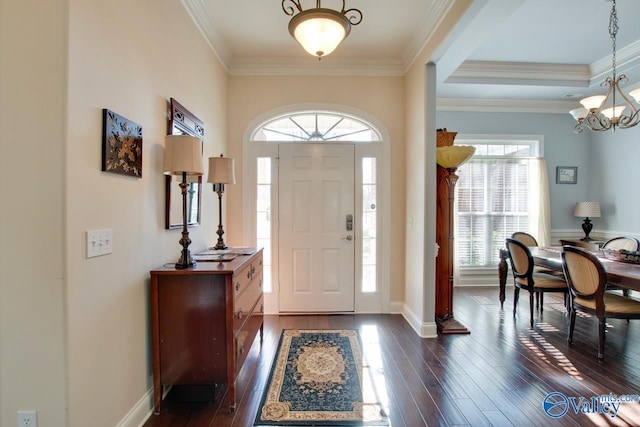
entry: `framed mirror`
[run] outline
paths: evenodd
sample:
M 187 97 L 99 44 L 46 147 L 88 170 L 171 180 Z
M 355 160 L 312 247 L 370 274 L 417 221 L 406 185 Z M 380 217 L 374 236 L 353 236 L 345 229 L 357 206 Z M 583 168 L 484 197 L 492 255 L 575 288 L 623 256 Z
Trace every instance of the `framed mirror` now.
M 170 98 L 170 112 L 167 133 L 171 135 L 190 135 L 195 136 L 203 140 L 204 136 L 204 131 L 203 122 L 173 98 Z M 182 195 L 181 190 L 176 180 L 172 175 L 166 175 L 166 201 L 165 224 L 165 229 L 183 228 L 182 207 Z M 188 226 L 200 226 L 201 218 L 202 176 L 187 177 L 193 181 L 189 183 L 187 194 L 187 220 Z

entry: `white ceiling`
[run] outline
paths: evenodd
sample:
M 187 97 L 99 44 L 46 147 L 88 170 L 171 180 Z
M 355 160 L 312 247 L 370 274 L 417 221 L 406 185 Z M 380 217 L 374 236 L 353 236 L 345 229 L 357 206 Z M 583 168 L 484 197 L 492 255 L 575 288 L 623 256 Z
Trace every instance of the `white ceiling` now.
M 456 1 L 471 5 L 431 60 L 438 65 L 438 104 L 451 105 L 458 103 L 508 105 L 519 99 L 521 105 L 556 106 L 560 112 L 570 105 L 579 106 L 577 99 L 603 91 L 598 84 L 611 73 L 611 42 L 608 31 L 611 0 L 345 0 L 347 8 L 359 8 L 363 15 L 362 24 L 353 27 L 350 35 L 335 52 L 319 61 L 306 53 L 288 33 L 289 16 L 284 13 L 281 0 L 181 0 L 212 48 L 232 75 L 403 75 L 433 31 Z M 640 0 L 617 0 L 619 27 L 617 38 L 617 55 L 618 73 L 626 73 L 630 80 L 626 88 L 640 87 Z M 322 0 L 322 7 L 340 10 L 343 0 Z M 304 9 L 315 7 L 314 0 L 300 0 Z

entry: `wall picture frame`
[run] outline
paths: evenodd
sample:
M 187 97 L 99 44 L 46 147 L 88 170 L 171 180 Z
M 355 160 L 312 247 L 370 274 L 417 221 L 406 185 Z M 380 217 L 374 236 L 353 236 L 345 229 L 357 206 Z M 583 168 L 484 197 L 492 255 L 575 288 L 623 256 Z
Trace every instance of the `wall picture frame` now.
M 571 166 L 557 166 L 556 171 L 556 184 L 577 184 L 577 178 L 578 168 Z
M 126 175 L 142 178 L 142 127 L 136 123 L 108 109 L 103 109 L 102 155 L 102 171 Z

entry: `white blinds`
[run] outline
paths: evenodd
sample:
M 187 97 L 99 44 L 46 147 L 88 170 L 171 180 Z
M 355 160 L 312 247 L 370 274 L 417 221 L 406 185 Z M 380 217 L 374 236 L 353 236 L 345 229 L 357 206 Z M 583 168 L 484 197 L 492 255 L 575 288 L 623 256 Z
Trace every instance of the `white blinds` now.
M 497 266 L 499 249 L 504 248 L 505 239 L 516 231 L 529 231 L 529 195 L 530 179 L 528 159 L 498 159 L 486 160 L 472 159 L 470 162 L 460 167 L 457 172 L 460 178 L 456 186 L 457 192 L 458 219 L 456 241 L 459 266 Z

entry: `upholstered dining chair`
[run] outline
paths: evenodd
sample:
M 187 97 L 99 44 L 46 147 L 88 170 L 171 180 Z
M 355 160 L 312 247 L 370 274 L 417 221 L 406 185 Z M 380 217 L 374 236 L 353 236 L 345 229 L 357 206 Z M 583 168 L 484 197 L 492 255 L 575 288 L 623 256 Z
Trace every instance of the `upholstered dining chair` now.
M 512 238 L 519 241 L 524 244 L 528 247 L 538 247 L 539 245 L 535 237 L 527 232 L 517 231 L 512 234 Z M 562 271 L 558 271 L 547 269 L 543 267 L 538 266 L 534 266 L 534 274 L 540 274 L 542 273 L 564 278 L 564 274 Z M 535 293 L 536 299 L 536 308 L 540 308 L 544 303 L 544 292 Z
M 506 243 L 514 278 L 514 307 L 513 312 L 515 317 L 520 291 L 522 289 L 529 291 L 530 324 L 533 329 L 534 299 L 534 294 L 540 294 L 541 297 L 544 292 L 561 292 L 566 296 L 568 289 L 567 284 L 563 278 L 543 273 L 534 273 L 535 268 L 532 255 L 527 246 L 518 240 L 511 238 L 507 238 Z M 538 308 L 542 311 L 543 302 L 542 297 Z
M 622 236 L 618 236 L 608 240 L 602 245 L 602 249 L 635 251 L 638 251 L 640 247 L 640 241 L 633 237 Z M 614 285 L 608 284 L 606 290 L 620 290 L 620 288 Z M 629 296 L 629 290 L 625 289 L 621 289 L 624 296 Z
M 640 302 L 636 300 L 618 294 L 606 292 L 607 280 L 606 273 L 599 259 L 593 254 L 578 247 L 564 246 L 561 254 L 563 267 L 569 288 L 569 320 L 568 343 L 572 342 L 577 310 L 595 315 L 598 319 L 598 359 L 604 359 L 604 350 L 606 323 L 606 318 L 640 319 Z

